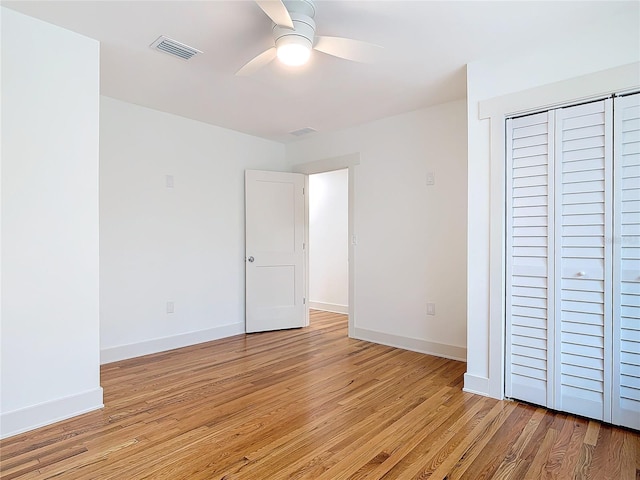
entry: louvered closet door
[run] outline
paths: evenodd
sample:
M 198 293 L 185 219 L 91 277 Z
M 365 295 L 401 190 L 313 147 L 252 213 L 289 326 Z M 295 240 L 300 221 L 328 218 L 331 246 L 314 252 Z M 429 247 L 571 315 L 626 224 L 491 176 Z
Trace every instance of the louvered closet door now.
M 612 201 L 612 100 L 593 103 L 556 110 L 555 141 L 556 176 L 555 180 L 556 198 L 555 221 L 556 243 L 556 315 L 555 336 L 556 346 L 555 397 L 554 408 L 560 410 L 606 421 L 611 421 L 612 317 L 611 307 L 612 287 L 611 271 Z
M 640 94 L 615 99 L 614 142 L 615 159 L 614 168 L 615 173 L 614 224 L 614 277 L 613 281 L 614 321 L 613 329 L 614 335 L 613 416 L 613 423 L 633 428 L 640 429 Z
M 507 189 L 507 257 L 507 349 L 506 396 L 550 407 L 553 392 L 548 388 L 553 357 L 553 337 L 548 334 L 552 324 L 553 286 L 551 272 L 553 265 L 551 237 L 549 233 L 553 217 L 552 186 L 553 158 L 549 146 L 553 144 L 553 113 L 544 113 L 507 120 L 507 160 L 508 164 Z

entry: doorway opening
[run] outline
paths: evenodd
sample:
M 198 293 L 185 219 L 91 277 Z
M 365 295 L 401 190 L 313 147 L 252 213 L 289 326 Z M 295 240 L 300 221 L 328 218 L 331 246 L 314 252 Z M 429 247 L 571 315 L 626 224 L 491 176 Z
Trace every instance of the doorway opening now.
M 300 163 L 293 166 L 293 172 L 306 175 L 306 187 L 308 188 L 309 175 L 330 172 L 344 169 L 348 169 L 348 206 L 347 210 L 348 224 L 348 233 L 347 237 L 348 251 L 348 331 L 349 338 L 354 336 L 356 320 L 356 300 L 355 296 L 356 274 L 356 257 L 357 233 L 355 229 L 355 189 L 357 168 L 360 164 L 360 153 L 351 153 L 345 155 L 317 160 L 305 163 Z M 306 222 L 308 226 L 308 195 L 306 195 L 307 203 L 306 208 L 307 216 Z M 307 227 L 306 235 L 307 245 L 309 232 Z M 310 270 L 306 267 L 306 276 Z M 305 283 L 307 290 L 309 282 Z M 308 268 L 308 256 L 306 265 Z
M 308 184 L 308 227 L 309 249 L 308 253 L 309 309 L 337 313 L 345 315 L 345 322 L 349 310 L 349 172 L 347 168 L 309 175 Z M 310 316 L 311 322 L 314 316 Z

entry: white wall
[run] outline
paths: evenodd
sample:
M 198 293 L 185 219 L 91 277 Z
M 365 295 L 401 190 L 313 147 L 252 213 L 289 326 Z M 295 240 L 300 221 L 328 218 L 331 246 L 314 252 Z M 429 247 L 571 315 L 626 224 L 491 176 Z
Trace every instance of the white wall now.
M 244 332 L 244 169 L 281 170 L 285 168 L 284 145 L 102 96 L 101 102 L 100 183 L 101 346 L 103 363 L 223 337 Z M 166 175 L 173 176 L 174 188 L 166 187 Z M 174 314 L 167 313 L 166 302 L 174 302 Z
M 592 94 L 612 92 L 621 85 L 626 85 L 618 73 L 581 77 L 583 76 L 640 60 L 640 15 L 613 15 L 593 27 L 591 34 L 582 38 L 572 38 L 571 42 L 540 47 L 515 57 L 490 59 L 471 63 L 467 68 L 468 122 L 468 262 L 468 338 L 474 339 L 468 346 L 468 367 L 464 389 L 498 398 L 503 397 L 503 342 L 504 314 L 503 310 L 504 210 L 504 145 L 500 136 L 504 129 L 504 114 L 492 121 L 480 112 L 483 103 L 499 105 L 507 113 L 538 108 L 585 98 Z
M 287 159 L 294 165 L 357 152 L 361 154 L 360 165 L 354 167 L 355 192 L 354 223 L 358 243 L 355 247 L 355 292 L 349 303 L 354 302 L 356 337 L 434 354 L 464 359 L 466 342 L 466 140 L 466 103 L 461 100 L 381 120 L 338 132 L 321 134 L 287 145 Z M 436 303 L 436 316 L 426 316 L 426 302 Z M 426 186 L 427 175 L 430 171 L 435 173 L 435 186 Z
M 1 436 L 7 436 L 102 406 L 102 390 L 99 385 L 98 195 L 99 75 L 99 42 L 2 8 L 2 111 L 1 292 Z
M 348 313 L 348 169 L 343 169 L 309 176 L 309 307 L 341 313 Z

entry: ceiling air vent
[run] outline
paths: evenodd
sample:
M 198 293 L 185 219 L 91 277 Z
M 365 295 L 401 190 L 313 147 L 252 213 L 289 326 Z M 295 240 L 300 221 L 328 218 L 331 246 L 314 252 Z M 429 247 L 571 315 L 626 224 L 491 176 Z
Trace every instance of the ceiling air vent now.
M 199 50 L 174 40 L 165 36 L 159 36 L 150 46 L 150 47 L 163 52 L 182 59 L 184 60 L 188 60 L 192 57 L 203 52 Z
M 288 132 L 292 135 L 297 136 L 297 137 L 316 132 L 316 130 L 312 128 L 309 127 L 305 127 L 291 132 Z

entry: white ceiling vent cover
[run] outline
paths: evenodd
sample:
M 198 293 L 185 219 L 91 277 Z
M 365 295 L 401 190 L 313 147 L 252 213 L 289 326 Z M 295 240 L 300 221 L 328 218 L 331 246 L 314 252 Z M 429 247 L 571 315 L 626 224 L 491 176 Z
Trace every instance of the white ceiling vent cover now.
M 300 136 L 316 132 L 317 130 L 314 129 L 310 127 L 305 127 L 294 131 L 288 132 L 292 135 L 296 136 Z
M 188 60 L 194 56 L 203 52 L 199 50 L 177 41 L 165 36 L 159 36 L 150 46 L 150 47 L 163 52 L 182 59 L 184 60 Z

